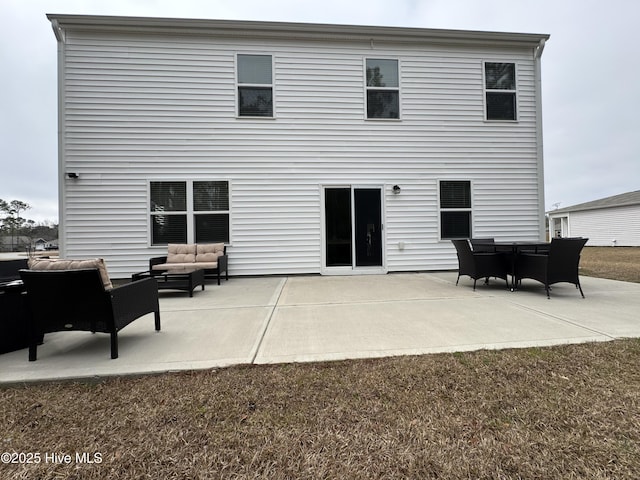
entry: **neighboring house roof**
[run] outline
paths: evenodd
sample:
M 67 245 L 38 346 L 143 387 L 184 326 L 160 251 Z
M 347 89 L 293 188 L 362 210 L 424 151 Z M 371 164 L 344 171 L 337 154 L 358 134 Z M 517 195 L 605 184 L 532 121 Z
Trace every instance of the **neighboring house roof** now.
M 606 208 L 627 206 L 634 205 L 640 205 L 640 190 L 621 194 L 572 206 L 571 206 L 546 212 L 553 215 L 560 213 L 565 213 Z

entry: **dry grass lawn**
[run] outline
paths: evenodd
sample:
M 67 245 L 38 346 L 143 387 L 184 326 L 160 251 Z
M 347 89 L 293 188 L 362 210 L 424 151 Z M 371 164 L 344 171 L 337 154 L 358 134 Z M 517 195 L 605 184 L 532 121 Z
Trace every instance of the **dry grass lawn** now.
M 640 248 L 636 247 L 584 247 L 581 257 L 581 274 L 591 276 L 640 283 Z
M 39 464 L 0 463 L 0 479 L 206 479 L 520 479 L 639 479 L 640 470 L 640 339 L 604 343 L 497 351 L 486 351 L 324 363 L 234 367 L 216 370 L 109 379 L 94 383 L 51 383 L 0 388 L 0 452 L 26 453 L 16 461 L 39 460 Z M 603 253 L 588 248 L 583 256 L 583 269 L 595 275 L 620 274 L 621 266 L 602 265 Z M 638 279 L 637 250 L 631 249 L 636 267 L 628 269 L 629 259 L 619 261 L 629 279 Z M 75 454 L 85 454 L 101 463 L 81 463 Z M 611 262 L 618 262 L 617 255 L 625 249 L 605 252 Z

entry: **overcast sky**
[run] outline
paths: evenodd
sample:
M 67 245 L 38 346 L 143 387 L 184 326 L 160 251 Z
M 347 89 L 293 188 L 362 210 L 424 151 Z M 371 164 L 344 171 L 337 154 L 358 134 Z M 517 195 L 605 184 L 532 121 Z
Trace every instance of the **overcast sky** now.
M 640 3 L 633 0 L 503 0 L 291 0 L 285 1 L 247 0 L 0 0 L 0 17 L 3 23 L 0 33 L 0 91 L 2 96 L 0 122 L 1 157 L 0 199 L 25 201 L 33 207 L 23 216 L 38 221 L 57 221 L 57 128 L 56 41 L 46 14 L 88 14 L 325 23 L 497 31 L 551 34 L 542 57 L 543 112 L 546 208 L 563 207 L 640 189 L 640 26 Z

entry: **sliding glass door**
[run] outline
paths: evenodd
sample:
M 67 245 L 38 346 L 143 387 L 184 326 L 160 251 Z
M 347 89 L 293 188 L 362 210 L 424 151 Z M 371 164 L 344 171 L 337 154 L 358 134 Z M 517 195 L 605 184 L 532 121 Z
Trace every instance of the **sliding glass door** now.
M 351 208 L 351 192 L 350 188 L 325 188 L 325 195 L 326 261 L 326 267 L 347 266 L 352 266 L 352 231 Z
M 324 187 L 325 249 L 325 267 L 344 267 L 354 269 L 360 267 L 382 267 L 383 263 L 382 206 L 382 191 L 380 187 L 371 188 L 349 187 Z
M 355 220 L 354 225 L 355 233 L 354 237 L 355 241 L 355 266 L 382 266 L 382 230 L 381 203 L 381 192 L 379 188 L 357 188 L 353 190 L 354 198 L 354 202 Z

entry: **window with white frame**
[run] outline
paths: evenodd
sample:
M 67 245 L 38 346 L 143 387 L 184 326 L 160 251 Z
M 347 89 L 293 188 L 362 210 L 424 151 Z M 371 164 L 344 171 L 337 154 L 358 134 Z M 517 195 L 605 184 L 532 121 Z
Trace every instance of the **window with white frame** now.
M 273 76 L 272 72 L 273 64 L 271 55 L 259 55 L 237 54 L 237 81 L 238 103 L 238 116 L 261 117 L 273 117 Z
M 517 120 L 517 102 L 516 79 L 516 67 L 515 63 L 484 62 L 484 69 L 486 120 Z
M 367 114 L 367 119 L 400 119 L 400 101 L 398 60 L 390 59 L 382 59 L 366 58 L 366 80 Z
M 229 182 L 214 180 L 190 180 L 188 181 L 151 181 L 149 189 L 150 195 L 150 221 L 151 229 L 150 236 L 152 245 L 165 245 L 169 243 L 207 243 L 220 242 L 229 243 L 230 222 L 229 215 Z
M 440 216 L 440 225 L 441 239 L 452 239 L 471 238 L 472 213 L 471 190 L 471 181 L 447 180 L 441 180 L 439 184 Z

